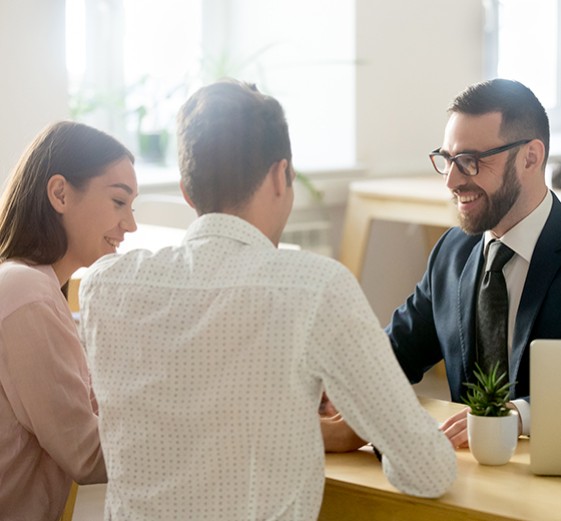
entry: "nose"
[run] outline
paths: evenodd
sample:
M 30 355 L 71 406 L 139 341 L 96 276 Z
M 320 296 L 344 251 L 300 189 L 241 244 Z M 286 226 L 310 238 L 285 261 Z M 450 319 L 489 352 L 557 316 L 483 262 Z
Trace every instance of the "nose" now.
M 133 232 L 137 230 L 137 226 L 132 209 L 128 213 L 127 217 L 122 220 L 120 224 L 122 229 L 126 232 L 130 232 L 129 233 Z
M 448 189 L 452 191 L 465 182 L 465 175 L 461 173 L 454 160 L 453 162 L 452 160 L 449 172 L 446 176 L 446 185 Z

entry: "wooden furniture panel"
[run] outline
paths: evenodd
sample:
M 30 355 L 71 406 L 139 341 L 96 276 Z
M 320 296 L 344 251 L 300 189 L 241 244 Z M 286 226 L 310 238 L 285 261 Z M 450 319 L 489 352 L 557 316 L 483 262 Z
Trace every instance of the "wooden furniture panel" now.
M 340 261 L 345 265 L 360 279 L 369 238 L 372 220 L 401 222 L 424 225 L 425 240 L 428 252 L 445 230 L 458 223 L 455 207 L 444 181 L 441 177 L 435 175 L 430 177 L 383 179 L 355 182 L 350 184 L 341 246 Z

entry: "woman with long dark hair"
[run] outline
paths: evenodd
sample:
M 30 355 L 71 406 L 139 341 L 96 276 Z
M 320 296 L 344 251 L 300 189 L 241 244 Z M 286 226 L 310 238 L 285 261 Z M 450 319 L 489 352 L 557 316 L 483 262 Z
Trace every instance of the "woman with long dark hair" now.
M 73 480 L 81 484 L 105 482 L 107 478 L 98 433 L 97 405 L 91 387 L 86 357 L 67 303 L 61 290 L 78 268 L 90 265 L 101 256 L 114 252 L 126 233 L 136 229 L 131 206 L 137 190 L 133 156 L 121 143 L 103 132 L 82 124 L 63 121 L 50 126 L 38 135 L 20 159 L 7 184 L 0 203 L 0 519 L 56 520 L 60 517 Z

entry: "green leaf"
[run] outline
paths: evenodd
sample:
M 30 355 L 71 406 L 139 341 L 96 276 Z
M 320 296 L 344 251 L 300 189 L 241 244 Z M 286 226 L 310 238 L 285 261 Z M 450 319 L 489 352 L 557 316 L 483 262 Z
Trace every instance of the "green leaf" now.
M 485 373 L 477 363 L 474 372 L 475 382 L 466 382 L 463 384 L 468 390 L 467 394 L 462 397 L 462 401 L 470 407 L 472 414 L 479 416 L 506 416 L 510 412 L 506 405 L 509 401 L 510 389 L 511 385 L 505 372 L 498 374 L 499 366 L 498 362 L 490 369 L 489 373 Z

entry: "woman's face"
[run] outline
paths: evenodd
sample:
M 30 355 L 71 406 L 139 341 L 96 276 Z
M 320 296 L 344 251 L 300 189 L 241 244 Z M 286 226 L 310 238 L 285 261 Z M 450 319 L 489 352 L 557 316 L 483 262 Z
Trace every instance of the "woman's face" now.
M 133 216 L 132 203 L 138 192 L 136 177 L 133 165 L 127 157 L 107 166 L 102 175 L 91 178 L 83 189 L 78 190 L 66 184 L 67 207 L 62 216 L 62 222 L 67 234 L 68 248 L 63 260 L 70 271 L 69 275 L 79 268 L 90 265 L 103 255 L 115 253 L 118 246 L 123 241 L 125 232 L 134 232 L 137 227 Z

